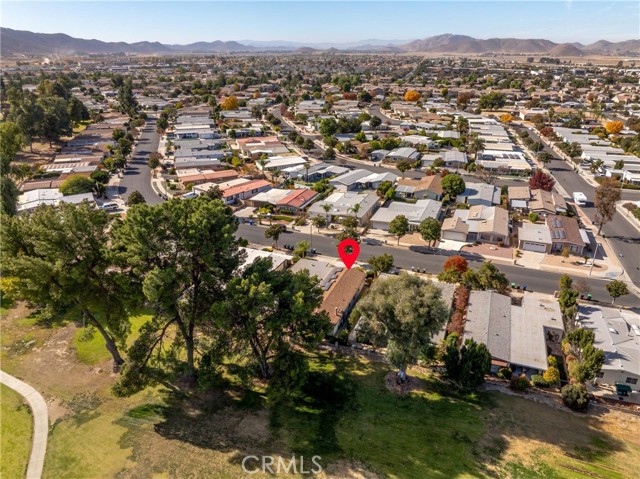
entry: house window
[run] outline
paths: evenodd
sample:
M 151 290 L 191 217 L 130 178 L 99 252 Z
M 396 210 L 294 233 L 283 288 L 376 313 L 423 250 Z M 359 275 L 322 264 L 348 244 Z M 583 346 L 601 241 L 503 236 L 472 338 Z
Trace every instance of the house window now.
M 636 385 L 638 383 L 638 379 L 637 378 L 627 377 L 625 383 L 630 384 Z
M 603 378 L 604 376 L 604 372 L 600 371 L 599 371 L 596 376 L 598 377 L 596 378 Z

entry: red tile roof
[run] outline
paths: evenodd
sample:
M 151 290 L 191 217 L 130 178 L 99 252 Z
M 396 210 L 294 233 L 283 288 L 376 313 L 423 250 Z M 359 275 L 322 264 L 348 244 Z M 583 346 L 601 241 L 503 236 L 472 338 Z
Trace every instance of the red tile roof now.
M 277 206 L 289 206 L 297 208 L 302 208 L 318 194 L 316 191 L 309 189 L 296 189 L 280 200 L 277 204 Z

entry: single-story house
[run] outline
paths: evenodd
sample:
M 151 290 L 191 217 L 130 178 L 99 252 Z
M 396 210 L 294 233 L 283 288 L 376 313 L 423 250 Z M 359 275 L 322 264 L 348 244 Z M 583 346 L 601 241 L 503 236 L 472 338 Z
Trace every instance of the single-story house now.
M 240 271 L 244 270 L 247 266 L 251 265 L 257 258 L 270 258 L 272 261 L 272 270 L 277 271 L 284 271 L 291 263 L 293 256 L 277 252 L 271 252 L 258 249 L 241 247 L 240 250 L 244 252 L 246 256 L 244 262 L 239 268 Z
M 198 170 L 193 172 L 185 171 L 185 174 L 178 174 L 178 178 L 181 188 L 185 189 L 189 187 L 189 185 L 198 185 L 204 183 L 221 183 L 238 178 L 238 173 L 234 170 L 223 170 L 219 171 L 207 170 Z
M 395 149 L 391 151 L 386 155 L 385 159 L 395 161 L 403 161 L 401 160 L 412 162 L 412 163 L 420 160 L 421 155 L 415 148 L 407 147 L 401 147 Z
M 22 214 L 30 212 L 42 205 L 57 205 L 61 203 L 67 203 L 78 204 L 85 201 L 95 205 L 95 200 L 92 193 L 84 193 L 65 196 L 55 187 L 50 189 L 37 189 L 26 191 L 19 196 L 18 195 L 16 208 L 17 214 Z
M 578 222 L 576 218 L 564 216 L 557 216 L 553 215 L 546 218 L 546 223 L 550 231 L 552 243 L 551 252 L 561 252 L 566 246 L 573 255 L 581 256 L 586 246 L 590 243 L 586 231 L 580 229 Z
M 378 209 L 371 219 L 371 228 L 387 231 L 390 223 L 396 216 L 403 215 L 408 218 L 410 230 L 415 230 L 425 218 L 435 218 L 439 220 L 442 214 L 442 202 L 430 199 L 421 199 L 414 204 L 395 201 L 391 202 L 389 206 Z
M 337 278 L 339 274 L 344 268 L 335 265 L 325 261 L 306 258 L 302 258 L 291 267 L 291 272 L 296 273 L 305 270 L 309 273 L 310 276 L 315 276 L 318 280 L 318 284 L 326 293 Z
M 442 239 L 450 240 L 451 241 L 466 242 L 469 235 L 469 226 L 460 216 L 455 216 L 450 218 L 445 218 L 441 227 L 441 235 Z
M 518 229 L 518 247 L 522 250 L 544 253 L 548 253 L 551 251 L 552 243 L 551 233 L 547 224 L 529 223 L 525 221 Z
M 551 192 L 540 189 L 536 189 L 531 191 L 532 198 L 529 202 L 529 211 L 537 213 L 542 216 L 555 215 L 559 213 L 563 213 L 567 211 L 567 206 L 563 197 L 555 191 Z
M 509 208 L 526 212 L 529 208 L 529 203 L 531 200 L 531 192 L 529 186 L 508 186 L 508 194 Z
M 329 180 L 329 184 L 336 188 L 337 190 L 348 191 L 353 191 L 361 188 L 360 180 L 373 174 L 371 171 L 364 169 L 356 169 L 348 171 L 343 174 Z
M 548 355 L 560 352 L 560 343 L 564 334 L 563 321 L 557 301 L 542 295 L 525 294 L 520 305 L 513 304 L 510 296 L 500 294 L 494 291 L 472 291 L 469 299 L 463 339 L 471 338 L 478 342 L 486 344 L 492 356 L 492 371 L 496 372 L 500 367 L 511 367 L 515 374 L 525 374 L 529 376 L 542 373 L 548 368 Z
M 245 204 L 252 207 L 259 208 L 268 205 L 275 206 L 282 199 L 289 195 L 294 190 L 277 188 L 273 188 L 266 191 L 259 193 L 251 198 L 246 200 Z
M 344 326 L 366 283 L 366 273 L 358 268 L 352 268 L 342 272 L 334 283 L 325 294 L 320 310 L 326 312 L 330 319 L 332 326 L 330 334 L 335 335 Z
M 458 218 L 468 226 L 467 237 L 465 241 L 469 242 L 488 243 L 509 245 L 509 235 L 508 212 L 500 207 L 476 205 L 467 210 L 457 209 L 454 214 L 454 218 Z M 441 229 L 442 238 L 457 241 L 461 241 L 461 235 L 463 228 L 456 222 L 448 221 Z
M 370 156 L 372 161 L 380 161 L 384 159 L 390 152 L 389 150 L 383 149 L 378 149 L 380 150 L 375 150 L 371 152 Z
M 265 160 L 266 164 L 262 166 L 259 161 L 256 162 L 256 166 L 259 170 L 272 172 L 276 170 L 282 170 L 286 168 L 294 167 L 299 166 L 303 166 L 309 161 L 303 157 L 295 156 L 271 156 Z
M 377 196 L 374 192 L 366 192 L 358 193 L 349 191 L 347 192 L 335 192 L 324 200 L 313 203 L 308 211 L 311 217 L 318 216 L 318 215 L 327 217 L 329 221 L 339 221 L 348 216 L 355 216 L 361 226 L 368 224 L 371 218 L 379 206 L 379 200 Z M 328 213 L 324 210 L 323 205 L 330 205 Z M 357 207 L 357 212 L 353 210 Z
M 578 322 L 584 328 L 594 331 L 595 335 L 594 346 L 605 351 L 605 362 L 595 382 L 613 386 L 617 384 L 625 384 L 635 391 L 640 393 L 640 314 L 631 311 L 589 304 L 578 306 Z
M 445 150 L 440 153 L 440 156 L 444 162 L 445 166 L 455 168 L 460 168 L 467 164 L 468 160 L 467 154 L 455 149 Z
M 457 201 L 472 205 L 493 206 L 501 204 L 501 192 L 499 187 L 484 183 L 466 183 L 465 191 L 460 195 L 457 196 Z
M 432 175 L 430 176 L 425 176 L 419 179 L 398 179 L 395 191 L 396 195 L 403 198 L 426 199 L 441 200 L 443 195 L 442 183 L 442 179 L 440 175 Z
M 253 180 L 242 184 L 224 189 L 222 190 L 223 199 L 226 204 L 232 204 L 238 201 L 250 198 L 261 192 L 271 189 L 272 185 L 266 180 Z
M 315 200 L 318 195 L 316 191 L 306 188 L 300 188 L 293 190 L 289 190 L 289 194 L 279 200 L 275 206 L 278 211 L 288 212 L 296 214 L 300 213 Z

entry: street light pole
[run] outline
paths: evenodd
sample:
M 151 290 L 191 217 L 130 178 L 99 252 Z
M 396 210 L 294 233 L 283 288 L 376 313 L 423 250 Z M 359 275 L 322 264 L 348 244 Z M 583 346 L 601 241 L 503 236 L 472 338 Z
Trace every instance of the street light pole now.
M 599 245 L 598 241 L 597 243 L 596 241 L 596 246 L 592 260 L 592 262 L 591 267 L 589 273 L 589 275 L 590 277 L 595 263 L 595 260 L 597 253 Z

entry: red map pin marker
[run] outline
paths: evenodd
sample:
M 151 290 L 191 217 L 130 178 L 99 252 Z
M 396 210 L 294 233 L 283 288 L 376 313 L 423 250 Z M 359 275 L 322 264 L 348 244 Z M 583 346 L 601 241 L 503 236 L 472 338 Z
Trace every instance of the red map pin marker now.
M 351 268 L 357 259 L 360 252 L 360 245 L 354 240 L 349 238 L 340 242 L 338 246 L 338 252 L 341 259 L 345 265 L 347 269 Z M 348 247 L 351 251 L 347 252 Z

